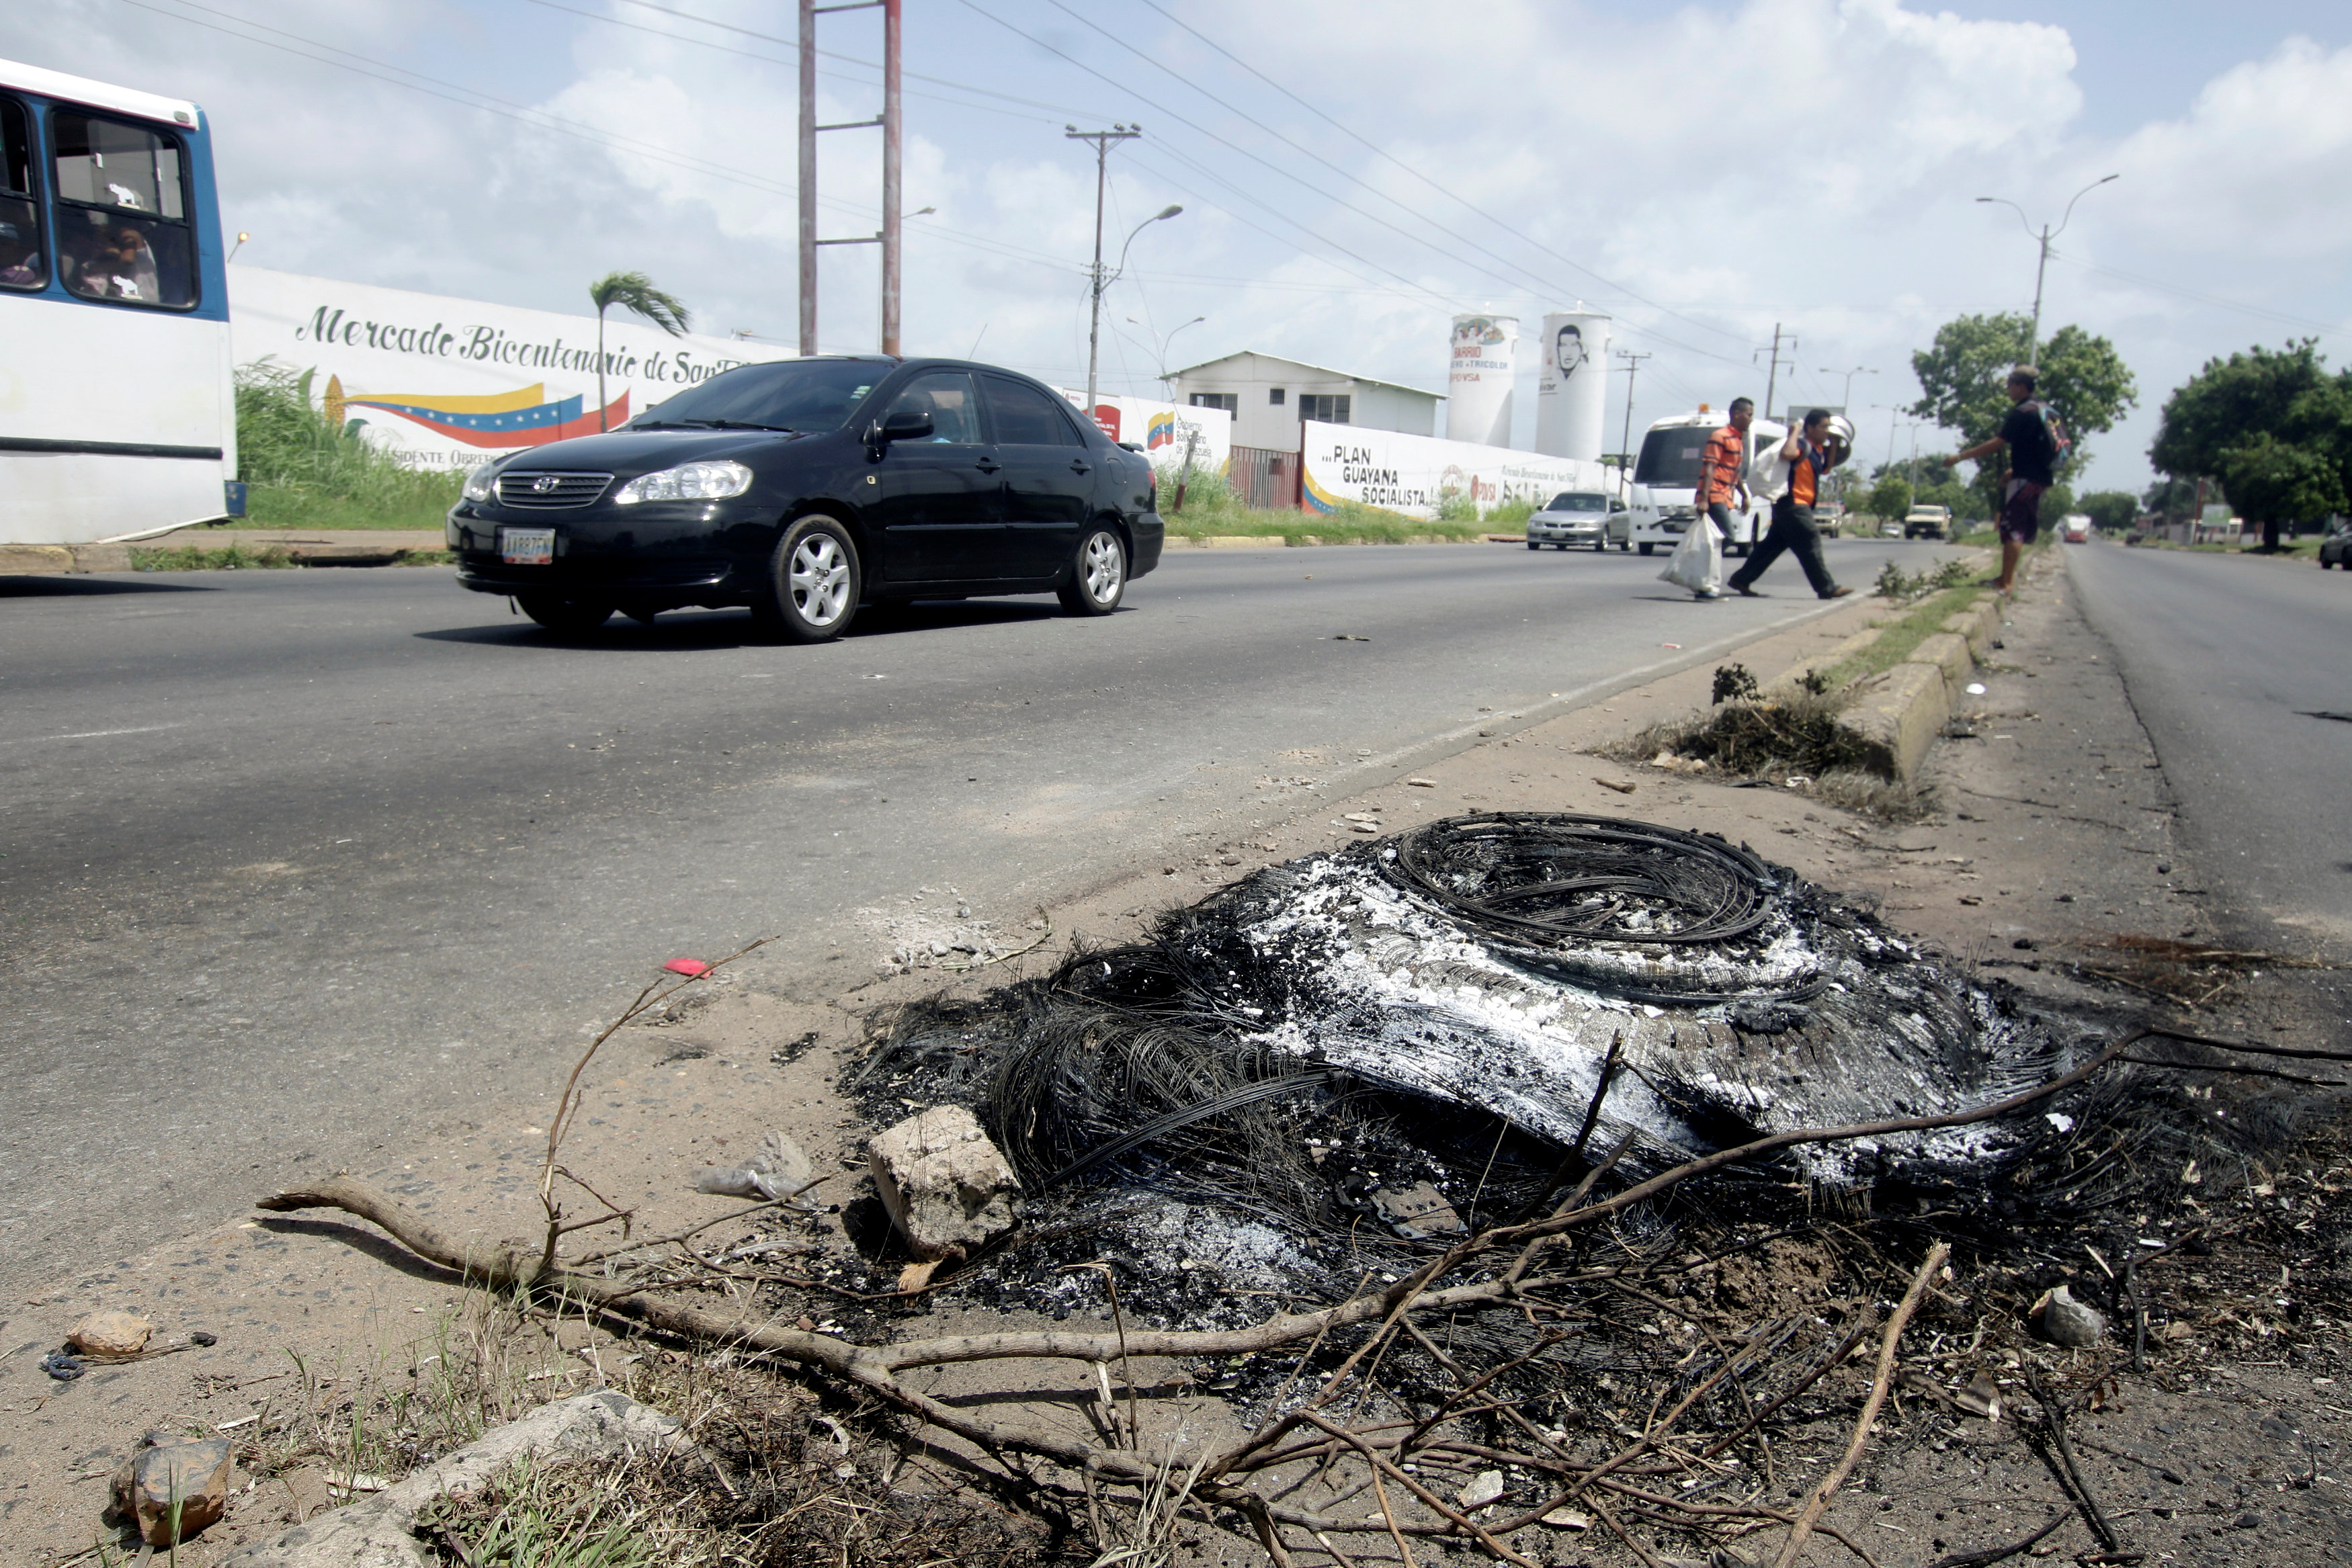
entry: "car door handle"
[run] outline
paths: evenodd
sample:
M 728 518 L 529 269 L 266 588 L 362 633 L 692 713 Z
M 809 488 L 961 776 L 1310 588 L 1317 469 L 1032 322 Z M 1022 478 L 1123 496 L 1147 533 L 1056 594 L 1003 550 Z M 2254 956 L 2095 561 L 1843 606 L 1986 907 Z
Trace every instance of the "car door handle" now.
M 1090 466 L 1082 461 L 1073 459 L 1070 465 L 1071 469 L 1075 474 L 1083 475 L 1090 473 Z
M 975 465 L 981 472 L 992 474 L 999 470 L 1000 465 L 992 458 L 983 457 L 977 462 Z

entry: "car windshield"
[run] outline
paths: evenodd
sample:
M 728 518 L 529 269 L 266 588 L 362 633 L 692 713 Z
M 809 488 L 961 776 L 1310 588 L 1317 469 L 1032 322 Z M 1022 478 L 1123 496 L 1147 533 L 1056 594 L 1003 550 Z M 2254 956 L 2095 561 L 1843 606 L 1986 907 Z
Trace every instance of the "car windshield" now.
M 838 430 L 888 366 L 866 361 L 811 360 L 746 365 L 724 372 L 672 397 L 629 422 L 628 429 L 688 425 L 783 429 L 804 434 Z
M 1545 509 L 1553 512 L 1606 512 L 1607 502 L 1604 496 L 1593 493 L 1563 493 L 1553 497 Z
M 1654 430 L 1646 434 L 1637 463 L 1633 482 L 1658 488 L 1696 489 L 1699 473 L 1702 450 L 1711 432 L 1698 425 Z

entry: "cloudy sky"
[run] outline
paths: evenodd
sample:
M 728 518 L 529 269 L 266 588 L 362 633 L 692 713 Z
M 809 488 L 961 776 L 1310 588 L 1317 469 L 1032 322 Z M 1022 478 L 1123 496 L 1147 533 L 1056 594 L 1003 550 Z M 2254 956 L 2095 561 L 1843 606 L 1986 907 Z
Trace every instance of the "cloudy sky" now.
M 2079 188 L 2110 172 L 2122 178 L 2083 199 L 2050 264 L 2043 319 L 2108 335 L 2138 376 L 2143 406 L 2093 447 L 2092 485 L 2141 486 L 2156 405 L 2209 355 L 2312 334 L 2341 362 L 2352 319 L 2352 6 L 2313 0 L 1970 1 L 1931 12 L 1885 0 L 1718 0 L 1678 8 L 1603 0 L 907 0 L 908 175 L 908 221 L 907 348 L 1008 362 L 1060 382 L 1083 382 L 1093 157 L 1064 128 L 1143 127 L 1113 158 L 1108 226 L 1115 241 L 1171 202 L 1186 212 L 1142 232 L 1106 305 L 1105 386 L 1150 392 L 1157 371 L 1251 347 L 1443 391 L 1448 317 L 1489 308 L 1533 319 L 1580 301 L 1617 317 L 1617 347 L 1642 352 L 1633 422 L 1762 391 L 1775 323 L 1798 342 L 1779 399 L 1843 402 L 1848 368 L 1865 460 L 1885 455 L 1890 405 L 1916 397 L 1908 355 L 1954 313 L 2030 307 L 2036 247 L 2000 195 L 2053 222 Z M 254 235 L 240 259 L 290 271 L 583 312 L 591 276 L 641 267 L 692 306 L 699 330 L 793 333 L 794 5 L 780 0 L 52 0 L 0 8 L 0 56 L 200 100 L 216 125 L 225 223 Z M 879 12 L 820 19 L 822 119 L 856 120 L 878 112 Z M 827 133 L 819 183 L 826 234 L 872 233 L 879 203 L 877 132 Z M 822 264 L 824 347 L 870 350 L 877 339 L 874 248 L 835 247 Z M 1626 381 L 1612 371 L 1612 430 Z

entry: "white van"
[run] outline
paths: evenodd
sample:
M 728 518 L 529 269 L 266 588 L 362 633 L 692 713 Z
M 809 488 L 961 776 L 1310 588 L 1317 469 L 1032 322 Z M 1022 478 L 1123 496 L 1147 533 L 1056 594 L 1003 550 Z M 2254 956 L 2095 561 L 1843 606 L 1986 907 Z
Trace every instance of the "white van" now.
M 1705 410 L 1656 421 L 1648 429 L 1635 464 L 1630 495 L 1631 540 L 1644 556 L 1661 548 L 1670 551 L 1678 545 L 1695 515 L 1694 501 L 1704 446 L 1710 436 L 1727 423 L 1726 416 Z M 1727 555 L 1747 555 L 1761 541 L 1770 523 L 1770 502 L 1751 495 L 1746 510 L 1733 512 L 1731 536 L 1725 545 Z M 1751 423 L 1747 457 L 1749 463 L 1767 446 L 1784 443 L 1789 434 L 1786 425 L 1759 417 Z

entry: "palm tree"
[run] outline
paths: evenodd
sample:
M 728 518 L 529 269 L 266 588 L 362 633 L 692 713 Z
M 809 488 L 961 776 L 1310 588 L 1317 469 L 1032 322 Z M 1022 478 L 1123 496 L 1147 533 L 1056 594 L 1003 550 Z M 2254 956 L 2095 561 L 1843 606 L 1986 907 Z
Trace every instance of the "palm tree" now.
M 656 287 L 649 277 L 640 271 L 615 272 L 592 284 L 588 292 L 598 312 L 598 400 L 600 430 L 607 428 L 604 364 L 604 319 L 606 309 L 615 305 L 640 316 L 674 337 L 684 332 L 688 323 L 688 309 L 674 297 Z

